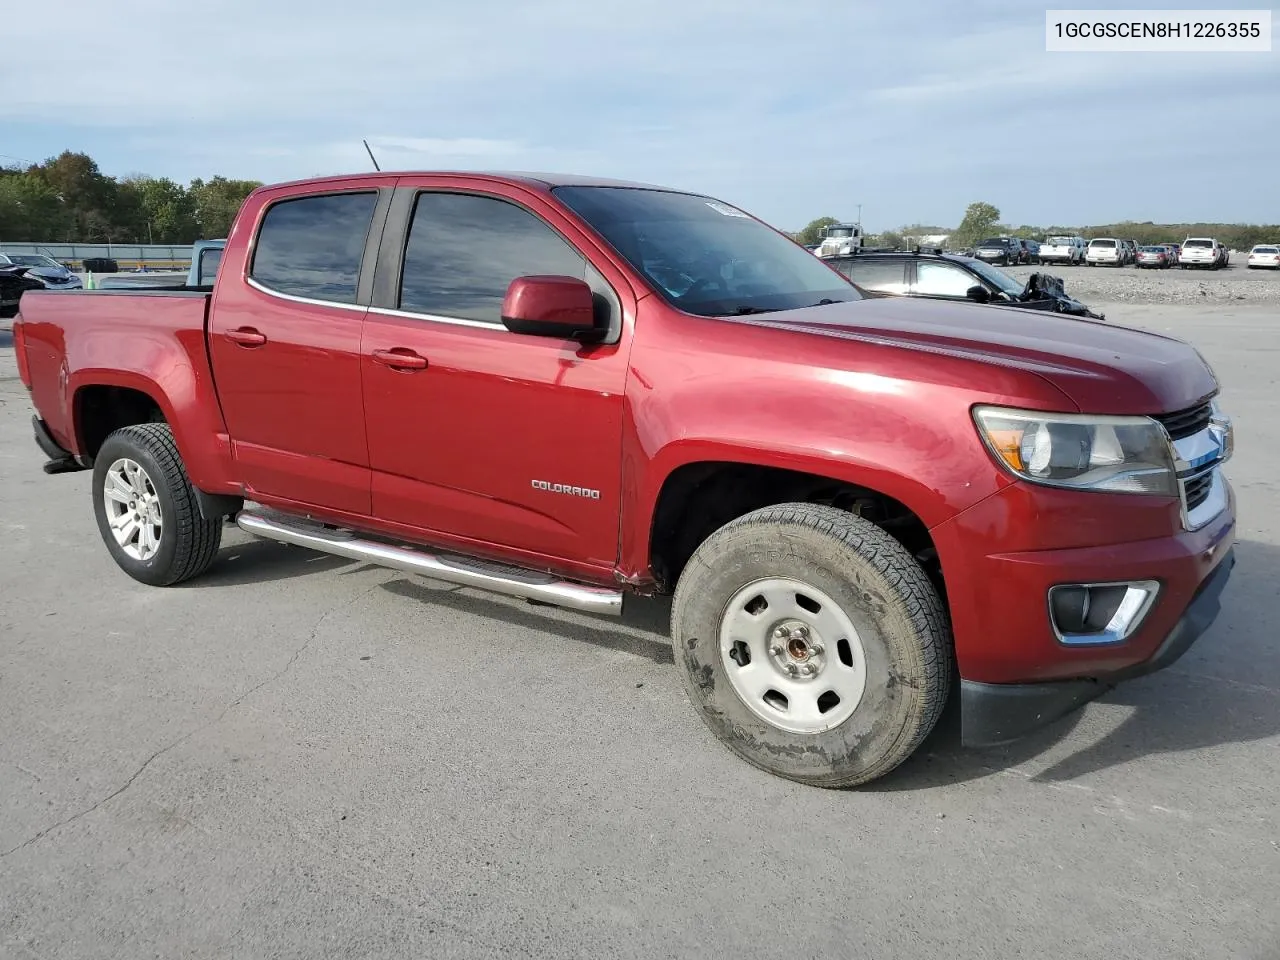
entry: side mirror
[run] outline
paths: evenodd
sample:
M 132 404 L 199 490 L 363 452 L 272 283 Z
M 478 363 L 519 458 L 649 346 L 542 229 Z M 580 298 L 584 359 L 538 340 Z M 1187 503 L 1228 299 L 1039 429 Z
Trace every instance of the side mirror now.
M 588 284 L 583 280 L 566 276 L 525 276 L 516 278 L 510 284 L 503 303 L 501 317 L 505 327 L 515 333 L 590 342 L 604 333 L 596 326 L 593 294 Z
M 967 289 L 966 293 L 966 297 L 978 303 L 985 304 L 990 302 L 990 295 L 986 288 L 980 285 L 974 285 Z

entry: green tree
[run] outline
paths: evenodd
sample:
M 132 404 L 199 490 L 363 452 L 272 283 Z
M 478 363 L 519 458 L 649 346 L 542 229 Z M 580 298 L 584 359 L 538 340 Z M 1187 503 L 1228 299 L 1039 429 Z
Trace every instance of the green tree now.
M 113 216 L 118 187 L 115 180 L 102 174 L 94 160 L 86 154 L 68 151 L 29 168 L 28 173 L 44 182 L 57 197 L 69 221 L 70 240 L 116 240 L 122 231 L 116 229 Z M 64 237 L 49 237 L 60 240 Z
M 0 176 L 0 240 L 40 242 L 58 242 L 74 235 L 71 218 L 57 194 L 42 178 L 25 172 Z
M 821 241 L 821 231 L 826 227 L 840 222 L 836 217 L 824 216 L 812 221 L 795 235 L 800 244 L 815 244 Z
M 961 222 L 950 238 L 950 246 L 957 248 L 967 247 L 991 235 L 999 224 L 1000 210 L 988 202 L 974 202 L 969 205 Z
M 232 223 L 243 202 L 252 191 L 262 185 L 260 181 L 232 180 L 219 176 L 215 176 L 206 182 L 200 179 L 193 180 L 190 185 L 189 192 L 194 204 L 194 214 L 200 238 L 211 239 L 225 237 L 229 231 Z
M 119 224 L 129 226 L 131 234 L 140 242 L 169 243 L 190 243 L 197 237 L 198 229 L 194 200 L 188 190 L 170 179 L 135 176 L 120 182 L 116 219 Z

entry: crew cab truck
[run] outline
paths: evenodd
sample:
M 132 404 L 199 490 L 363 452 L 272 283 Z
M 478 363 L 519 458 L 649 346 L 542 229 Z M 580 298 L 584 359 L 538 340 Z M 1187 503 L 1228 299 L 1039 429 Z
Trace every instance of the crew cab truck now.
M 1219 383 L 1196 349 L 1174 339 L 1074 317 L 913 298 L 871 298 L 792 240 L 721 200 L 656 187 L 568 177 L 388 172 L 263 187 L 247 198 L 230 232 L 213 289 L 27 294 L 14 338 L 47 471 L 92 470 L 92 506 L 107 550 L 125 573 L 148 585 L 179 584 L 215 564 L 226 517 L 252 535 L 601 616 L 620 614 L 625 594 L 672 593 L 671 633 L 677 669 L 692 704 L 714 734 L 746 760 L 782 777 L 833 788 L 881 777 L 917 750 L 957 683 L 964 742 L 1005 743 L 1076 708 L 1118 682 L 1172 663 L 1214 619 L 1233 560 L 1234 496 L 1221 468 L 1232 451 L 1232 425 L 1218 404 Z

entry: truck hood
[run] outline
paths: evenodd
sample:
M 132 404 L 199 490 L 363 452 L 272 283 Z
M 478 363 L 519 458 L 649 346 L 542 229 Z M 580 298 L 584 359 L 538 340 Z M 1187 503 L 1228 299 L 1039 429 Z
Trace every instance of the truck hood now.
M 1082 413 L 1155 414 L 1181 410 L 1198 404 L 1218 390 L 1217 380 L 1197 350 L 1185 341 L 1108 323 L 1010 307 L 974 305 L 907 297 L 883 297 L 789 311 L 749 318 L 754 322 L 822 335 L 960 358 L 1027 371 L 1049 381 L 1076 403 Z

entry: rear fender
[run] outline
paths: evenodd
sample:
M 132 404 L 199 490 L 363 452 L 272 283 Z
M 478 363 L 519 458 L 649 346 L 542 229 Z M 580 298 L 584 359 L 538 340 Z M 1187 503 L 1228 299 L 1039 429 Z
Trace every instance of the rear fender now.
M 240 489 L 234 481 L 230 444 L 211 386 L 201 390 L 188 367 L 174 367 L 163 384 L 141 373 L 105 368 L 86 368 L 69 375 L 66 393 L 66 408 L 62 422 L 74 424 L 74 437 L 54 436 L 74 453 L 82 456 L 86 454 L 84 425 L 81 421 L 81 406 L 76 399 L 81 390 L 89 387 L 112 386 L 138 391 L 154 401 L 173 433 L 178 450 L 193 486 L 210 493 L 235 495 Z

